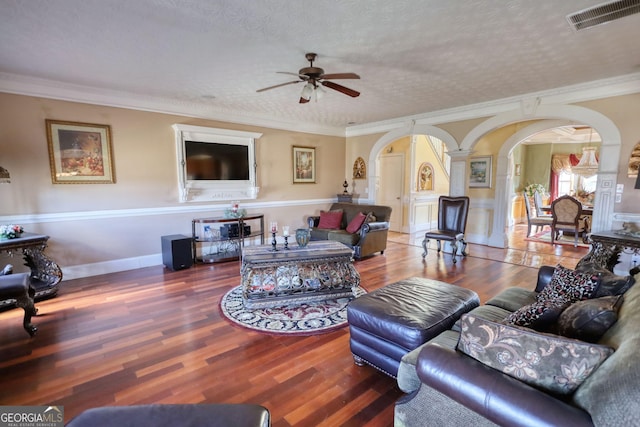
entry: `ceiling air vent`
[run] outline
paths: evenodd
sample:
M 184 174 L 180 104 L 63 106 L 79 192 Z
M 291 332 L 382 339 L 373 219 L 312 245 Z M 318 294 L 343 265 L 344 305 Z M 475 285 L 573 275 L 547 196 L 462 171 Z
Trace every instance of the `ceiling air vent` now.
M 634 14 L 640 13 L 640 0 L 620 0 L 603 4 L 571 14 L 567 15 L 566 19 L 575 31 L 581 30 L 605 23 Z

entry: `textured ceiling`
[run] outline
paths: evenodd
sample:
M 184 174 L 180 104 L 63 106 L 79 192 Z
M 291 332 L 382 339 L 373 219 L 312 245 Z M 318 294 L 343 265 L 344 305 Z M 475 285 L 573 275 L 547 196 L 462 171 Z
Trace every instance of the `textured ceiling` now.
M 640 72 L 640 14 L 578 32 L 572 31 L 564 16 L 602 2 L 597 0 L 446 0 L 339 0 L 217 0 L 0 0 L 0 79 L 21 78 L 78 89 L 88 93 L 112 94 L 172 106 L 183 111 L 205 107 L 210 117 L 252 117 L 343 128 L 351 123 L 363 124 L 446 109 L 612 77 Z M 356 72 L 362 79 L 335 81 L 363 93 L 355 99 L 329 89 L 321 101 L 299 104 L 300 83 L 259 93 L 255 90 L 292 80 L 276 71 L 294 72 L 308 65 L 303 55 L 307 52 L 319 53 L 315 64 L 327 73 Z

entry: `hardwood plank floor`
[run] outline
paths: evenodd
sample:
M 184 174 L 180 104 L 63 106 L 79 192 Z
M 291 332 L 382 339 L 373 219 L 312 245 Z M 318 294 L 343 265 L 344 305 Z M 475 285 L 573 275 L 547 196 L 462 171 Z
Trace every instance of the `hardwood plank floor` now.
M 175 272 L 159 266 L 63 282 L 58 297 L 36 303 L 40 313 L 34 320 L 40 330 L 33 339 L 21 327 L 22 310 L 16 309 L 0 312 L 0 405 L 64 405 L 66 421 L 86 409 L 99 406 L 156 403 L 259 403 L 270 409 L 274 426 L 389 426 L 393 424 L 393 405 L 401 395 L 394 380 L 368 367 L 355 367 L 350 353 L 348 328 L 321 335 L 302 337 L 273 336 L 245 330 L 221 318 L 218 304 L 223 294 L 239 283 L 239 263 L 203 265 Z M 483 302 L 509 286 L 533 287 L 538 265 L 559 263 L 571 268 L 586 253 L 585 249 L 523 241 L 523 230 L 517 227 L 510 237 L 509 250 L 469 244 L 469 256 L 453 265 L 450 255 L 431 250 L 423 262 L 418 237 L 392 233 L 386 252 L 355 263 L 363 285 L 369 291 L 410 276 L 428 277 L 475 290 Z

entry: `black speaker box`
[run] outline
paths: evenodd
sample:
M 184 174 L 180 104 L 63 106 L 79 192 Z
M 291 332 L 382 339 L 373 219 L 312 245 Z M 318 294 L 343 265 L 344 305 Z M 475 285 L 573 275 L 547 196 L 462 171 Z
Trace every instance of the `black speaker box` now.
M 169 235 L 161 237 L 162 253 L 163 264 L 167 267 L 173 270 L 178 270 L 192 267 L 193 262 L 192 247 L 192 238 L 182 235 Z

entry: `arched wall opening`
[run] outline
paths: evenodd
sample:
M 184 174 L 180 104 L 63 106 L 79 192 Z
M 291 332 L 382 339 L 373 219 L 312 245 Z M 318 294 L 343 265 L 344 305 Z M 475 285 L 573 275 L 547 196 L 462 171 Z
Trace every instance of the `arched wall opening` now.
M 447 132 L 432 125 L 422 125 L 413 123 L 404 127 L 396 129 L 382 136 L 374 145 L 369 154 L 369 167 L 367 171 L 369 200 L 378 204 L 381 195 L 383 199 L 386 191 L 381 191 L 381 176 L 380 164 L 381 156 L 388 155 L 387 147 L 400 140 L 409 138 L 411 147 L 407 156 L 409 164 L 413 165 L 410 170 L 405 170 L 406 179 L 410 187 L 404 189 L 399 211 L 394 212 L 393 217 L 397 221 L 401 219 L 403 224 L 402 231 L 408 233 L 412 233 L 423 229 L 432 228 L 434 220 L 437 221 L 437 196 L 436 191 L 428 191 L 420 192 L 416 187 L 418 167 L 413 167 L 417 156 L 418 149 L 421 145 L 420 136 L 430 136 L 440 139 L 445 145 L 448 151 L 458 151 L 457 141 Z M 451 187 L 447 184 L 443 190 L 440 179 L 435 190 L 441 194 L 448 194 Z
M 471 130 L 461 143 L 461 150 L 470 152 L 483 135 L 504 126 L 523 121 L 541 120 L 518 131 L 504 142 L 499 151 L 497 161 L 492 229 L 486 244 L 496 247 L 506 247 L 507 237 L 505 232 L 509 202 L 509 186 L 512 172 L 509 167 L 509 154 L 517 144 L 532 134 L 560 125 L 575 124 L 583 124 L 593 127 L 600 135 L 602 139 L 592 227 L 592 231 L 611 229 L 614 207 L 617 170 L 620 154 L 621 141 L 620 132 L 612 121 L 602 114 L 583 107 L 568 105 L 540 105 L 534 111 L 514 110 L 500 114 L 487 120 Z M 452 186 L 454 181 L 452 176 Z
M 378 157 L 387 145 L 397 139 L 413 135 L 433 135 L 444 142 L 452 159 L 449 195 L 465 195 L 468 191 L 466 180 L 469 159 L 477 142 L 485 135 L 504 126 L 526 121 L 540 120 L 518 131 L 504 142 L 500 148 L 496 161 L 494 200 L 471 200 L 471 208 L 478 205 L 485 209 L 490 206 L 494 212 L 489 236 L 477 236 L 475 243 L 480 243 L 502 248 L 506 247 L 507 239 L 505 231 L 509 199 L 509 186 L 512 172 L 509 168 L 509 154 L 516 145 L 529 136 L 543 130 L 563 125 L 580 124 L 590 126 L 599 133 L 602 139 L 592 230 L 597 231 L 610 229 L 612 225 L 620 150 L 622 141 L 619 130 L 609 118 L 598 112 L 584 107 L 569 105 L 542 105 L 538 102 L 522 101 L 522 108 L 511 110 L 496 115 L 486 120 L 471 130 L 459 145 L 452 135 L 436 126 L 416 123 L 412 123 L 383 135 L 374 145 L 369 153 L 368 188 L 369 199 L 375 201 L 380 177 L 376 166 Z

